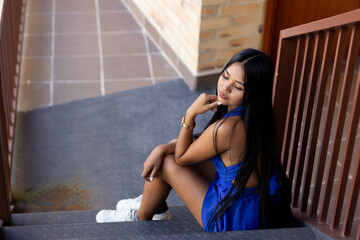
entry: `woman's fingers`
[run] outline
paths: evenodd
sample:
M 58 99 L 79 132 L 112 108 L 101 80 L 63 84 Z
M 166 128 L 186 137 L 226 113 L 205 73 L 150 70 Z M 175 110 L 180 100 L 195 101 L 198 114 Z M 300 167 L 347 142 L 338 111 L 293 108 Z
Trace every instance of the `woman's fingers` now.
M 217 96 L 215 95 L 209 95 L 205 93 L 202 94 L 202 95 L 204 103 L 205 104 L 207 104 L 212 103 L 217 101 Z
M 212 111 L 217 110 L 217 107 L 223 103 L 217 101 L 215 102 L 213 102 L 206 105 L 208 107 L 208 111 L 210 109 Z
M 221 104 L 221 102 L 217 101 L 217 96 L 215 95 L 209 95 L 205 93 L 204 93 L 199 96 L 199 97 L 194 103 L 191 107 L 194 110 L 192 111 L 198 113 L 196 114 L 201 114 L 211 109 L 213 111 L 217 106 Z
M 155 177 L 159 175 L 158 174 L 159 166 L 155 165 L 152 165 L 151 168 L 148 164 L 147 166 L 145 166 L 143 171 L 142 175 L 141 175 L 144 180 L 147 181 L 152 182 Z
M 142 173 L 142 175 L 141 175 L 144 180 L 149 181 L 149 177 L 151 169 L 151 167 L 150 169 L 147 165 L 147 167 L 144 167 L 144 169 Z
M 217 111 L 217 107 L 223 103 L 219 102 L 218 102 L 217 106 L 212 108 L 211 109 L 212 113 L 214 110 Z
M 151 174 L 149 178 L 149 180 L 151 183 L 158 174 L 158 169 L 160 169 L 156 166 L 154 166 L 154 168 L 152 170 Z
M 204 93 L 204 105 L 208 107 L 209 107 L 209 109 L 215 108 L 216 107 L 221 104 L 221 102 L 217 100 L 217 96 L 215 95 L 208 95 Z

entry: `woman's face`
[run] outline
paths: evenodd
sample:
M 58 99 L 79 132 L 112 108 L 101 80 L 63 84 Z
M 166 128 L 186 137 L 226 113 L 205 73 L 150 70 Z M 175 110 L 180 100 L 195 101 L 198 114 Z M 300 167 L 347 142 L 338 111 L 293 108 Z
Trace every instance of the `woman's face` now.
M 244 86 L 243 71 L 241 63 L 235 62 L 228 67 L 220 76 L 218 80 L 217 88 L 218 94 L 218 99 L 223 105 L 227 105 L 229 111 L 241 105 L 243 98 L 244 90 Z

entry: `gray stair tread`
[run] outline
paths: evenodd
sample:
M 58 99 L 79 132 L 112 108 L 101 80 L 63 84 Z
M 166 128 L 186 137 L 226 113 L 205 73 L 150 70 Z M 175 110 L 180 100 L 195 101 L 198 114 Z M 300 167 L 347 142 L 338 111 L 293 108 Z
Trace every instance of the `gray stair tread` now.
M 12 214 L 12 219 L 15 226 L 34 225 L 52 224 L 77 223 L 95 223 L 95 216 L 99 210 L 83 210 L 81 211 L 71 211 L 49 212 L 23 213 Z M 194 218 L 188 209 L 184 206 L 172 206 L 174 207 L 169 207 L 173 220 L 180 219 L 194 219 Z
M 283 240 L 288 239 L 311 240 L 316 239 L 315 235 L 312 229 L 308 227 L 298 228 L 261 230 L 247 231 L 222 232 L 218 233 L 205 233 L 200 226 L 195 220 L 174 220 L 170 221 L 152 221 L 136 222 L 114 223 L 94 224 L 96 223 L 78 224 L 46 225 L 38 226 L 25 226 L 5 227 L 3 230 L 5 239 L 10 240 L 20 240 L 25 239 L 30 240 L 34 239 L 38 240 L 47 239 L 76 239 L 81 240 L 90 239 L 99 240 L 122 239 L 187 239 L 274 239 Z
M 155 235 L 137 236 L 134 238 L 134 236 L 114 237 L 87 238 L 76 238 L 73 240 L 130 240 L 134 239 L 141 240 L 163 240 L 178 240 L 205 239 L 209 240 L 226 239 L 256 240 L 267 240 L 271 239 L 282 240 L 313 240 L 317 239 L 313 231 L 310 227 L 303 227 L 301 228 L 279 229 L 258 230 L 248 231 L 232 231 L 224 232 L 208 233 L 204 232 L 194 233 L 170 234 L 162 235 Z
M 47 239 L 69 239 L 80 238 L 109 237 L 115 236 L 118 237 L 150 235 L 159 235 L 189 233 L 203 232 L 201 226 L 194 220 L 172 220 L 170 221 L 150 221 L 134 222 L 112 223 L 104 223 L 100 224 L 96 223 L 84 223 L 45 225 L 20 226 L 4 227 L 3 231 L 5 239 L 12 240 L 29 240 L 34 239 L 38 240 Z

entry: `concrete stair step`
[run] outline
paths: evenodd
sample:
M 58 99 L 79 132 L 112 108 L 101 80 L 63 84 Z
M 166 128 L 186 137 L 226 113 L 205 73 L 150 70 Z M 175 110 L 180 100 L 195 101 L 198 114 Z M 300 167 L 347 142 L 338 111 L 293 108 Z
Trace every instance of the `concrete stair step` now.
M 226 239 L 233 240 L 231 239 L 252 240 L 294 240 L 316 240 L 314 239 L 323 240 L 331 240 L 333 239 L 318 238 L 310 227 L 303 227 L 301 228 L 279 229 L 262 230 L 244 231 L 236 231 L 220 232 L 208 233 L 204 232 L 198 233 L 189 233 L 173 234 L 157 235 L 135 236 L 115 237 L 85 238 L 76 238 L 76 240 L 83 240 L 87 239 L 96 240 L 131 240 L 135 239 L 140 240 L 146 240 L 150 239 L 157 240 L 181 240 L 202 239 L 211 240 Z
M 308 240 L 316 239 L 318 235 L 311 227 L 302 227 L 286 229 L 257 230 L 253 231 L 240 231 L 213 233 L 205 233 L 186 207 L 184 206 L 169 207 L 172 214 L 172 220 L 168 221 L 152 221 L 134 222 L 112 223 L 103 223 L 99 224 L 95 222 L 95 216 L 98 210 L 77 211 L 55 212 L 22 213 L 12 215 L 15 226 L 3 227 L 1 230 L 5 240 L 25 240 L 72 239 L 84 240 L 87 239 L 95 240 L 124 239 L 189 239 L 277 239 L 281 240 L 290 239 L 301 239 Z
M 12 219 L 15 226 L 43 225 L 52 224 L 60 224 L 83 223 L 96 223 L 95 218 L 96 215 L 99 210 L 83 210 L 81 211 L 70 211 L 48 212 L 24 213 L 12 214 Z M 194 218 L 188 209 L 184 206 L 173 206 L 169 208 L 172 216 L 172 220 L 187 219 L 194 219 Z
M 101 240 L 118 239 L 172 239 L 212 239 L 276 239 L 280 240 L 291 239 L 311 240 L 316 239 L 314 232 L 311 228 L 307 227 L 283 229 L 257 230 L 251 231 L 236 231 L 230 232 L 208 233 L 203 232 L 202 228 L 194 219 L 190 220 L 181 219 L 183 220 L 159 221 L 127 222 L 119 223 L 103 223 L 101 224 L 93 223 L 56 224 L 3 227 L 4 240 L 25 240 L 72 239 L 84 240 L 87 239 Z
M 188 233 L 200 233 L 203 231 L 200 225 L 194 220 L 182 220 L 160 221 L 125 222 L 119 223 L 83 223 L 61 224 L 32 225 L 28 226 L 19 226 L 3 227 L 3 233 L 5 240 L 37 240 L 60 239 L 83 239 L 115 237 L 119 238 L 126 237 L 160 235 L 166 235 Z

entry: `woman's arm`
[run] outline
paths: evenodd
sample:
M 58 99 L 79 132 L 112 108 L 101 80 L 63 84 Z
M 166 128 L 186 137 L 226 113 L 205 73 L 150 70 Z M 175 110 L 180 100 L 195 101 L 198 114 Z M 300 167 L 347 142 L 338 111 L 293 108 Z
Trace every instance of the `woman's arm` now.
M 212 131 L 214 127 L 214 124 L 205 130 L 199 138 L 193 142 L 193 128 L 195 124 L 195 119 L 197 115 L 204 113 L 211 109 L 215 109 L 219 104 L 217 101 L 217 95 L 209 95 L 202 93 L 189 108 L 186 113 L 184 124 L 180 131 L 176 145 L 175 152 L 175 161 L 180 164 L 191 164 L 207 159 L 212 156 L 216 154 L 213 144 Z M 195 158 L 189 159 L 188 154 L 186 154 L 190 148 L 190 146 L 197 151 L 197 155 Z M 193 154 L 190 155 L 193 156 Z
M 148 157 L 144 163 L 144 169 L 142 175 L 143 178 L 147 181 L 152 181 L 155 177 L 156 176 L 158 171 L 162 164 L 164 158 L 167 154 L 171 154 L 175 152 L 175 147 L 177 139 L 174 139 L 168 143 L 160 145 L 154 148 L 152 152 L 150 153 Z

